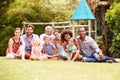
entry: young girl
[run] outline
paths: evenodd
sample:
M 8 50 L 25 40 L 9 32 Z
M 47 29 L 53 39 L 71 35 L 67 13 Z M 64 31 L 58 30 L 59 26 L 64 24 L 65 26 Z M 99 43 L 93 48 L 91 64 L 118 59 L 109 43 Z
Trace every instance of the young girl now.
M 20 38 L 21 33 L 21 29 L 20 28 L 16 28 L 14 32 L 14 37 L 10 38 L 10 39 L 8 43 L 8 47 L 6 53 L 6 58 L 21 58 L 23 61 L 25 59 L 25 55 L 24 57 L 25 53 L 25 44 L 23 39 L 22 38 L 21 36 Z
M 74 43 L 74 41 L 75 43 L 74 38 L 70 38 L 68 42 L 68 45 L 66 45 L 66 50 L 68 54 L 68 61 L 76 61 L 74 60 L 78 59 L 78 55 L 80 60 L 81 58 L 82 60 L 82 57 L 79 53 L 79 49 L 78 51 Z
M 42 45 L 40 43 L 39 39 L 37 37 L 32 44 L 32 49 L 30 59 L 33 60 L 47 60 L 47 58 L 44 54 L 43 55 L 41 51 L 42 49 Z

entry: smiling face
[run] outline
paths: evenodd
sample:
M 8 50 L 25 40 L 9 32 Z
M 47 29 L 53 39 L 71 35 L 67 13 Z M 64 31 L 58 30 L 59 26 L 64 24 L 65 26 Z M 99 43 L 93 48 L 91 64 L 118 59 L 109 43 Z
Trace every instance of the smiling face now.
M 44 38 L 44 42 L 45 44 L 49 44 L 50 42 L 50 36 L 48 35 L 47 34 Z
M 85 39 L 86 33 L 86 32 L 84 27 L 80 28 L 79 27 L 78 34 L 79 34 L 81 39 Z
M 32 35 L 33 31 L 32 27 L 27 27 L 26 30 L 26 34 L 28 35 Z
M 67 42 L 68 42 L 71 37 L 69 34 L 65 34 L 64 37 Z
M 60 39 L 61 39 L 59 32 L 54 32 L 55 39 L 59 40 Z
M 68 43 L 71 47 L 74 43 L 74 38 L 70 38 L 68 42 Z
M 49 28 L 45 30 L 46 35 L 51 35 L 52 34 L 52 30 L 53 29 Z
M 20 36 L 21 34 L 21 29 L 20 28 L 16 28 L 14 34 L 16 36 Z

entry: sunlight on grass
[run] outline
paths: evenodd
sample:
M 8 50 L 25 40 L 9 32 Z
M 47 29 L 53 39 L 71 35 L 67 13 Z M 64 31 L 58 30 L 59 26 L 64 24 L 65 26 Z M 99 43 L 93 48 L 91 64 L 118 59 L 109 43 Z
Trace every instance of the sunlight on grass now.
M 120 71 L 120 64 L 118 63 L 94 63 L 76 62 L 70 62 L 59 60 L 60 61 L 55 60 L 43 61 L 35 61 L 27 60 L 23 61 L 18 59 L 7 59 L 4 57 L 0 57 L 0 80 L 120 80 L 120 75 L 119 77 Z

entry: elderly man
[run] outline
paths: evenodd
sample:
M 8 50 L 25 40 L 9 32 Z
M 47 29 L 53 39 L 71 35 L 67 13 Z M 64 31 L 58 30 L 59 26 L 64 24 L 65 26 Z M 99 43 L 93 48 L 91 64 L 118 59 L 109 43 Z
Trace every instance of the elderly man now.
M 52 33 L 53 30 L 51 26 L 46 26 L 45 29 L 45 33 L 41 34 L 40 37 L 40 41 L 43 45 L 44 43 L 44 37 L 47 35 L 51 36 L 50 37 L 50 42 L 52 42 L 55 37 Z

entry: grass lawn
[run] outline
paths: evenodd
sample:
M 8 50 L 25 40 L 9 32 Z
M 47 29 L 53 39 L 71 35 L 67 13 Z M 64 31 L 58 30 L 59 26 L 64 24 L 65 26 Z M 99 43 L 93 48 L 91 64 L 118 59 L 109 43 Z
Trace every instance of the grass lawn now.
M 18 59 L 7 59 L 4 57 L 0 57 L 0 80 L 120 80 L 120 63 L 96 63 L 78 62 L 70 62 L 59 60 L 60 61 L 56 60 L 40 61 L 35 61 L 27 60 L 23 61 Z

